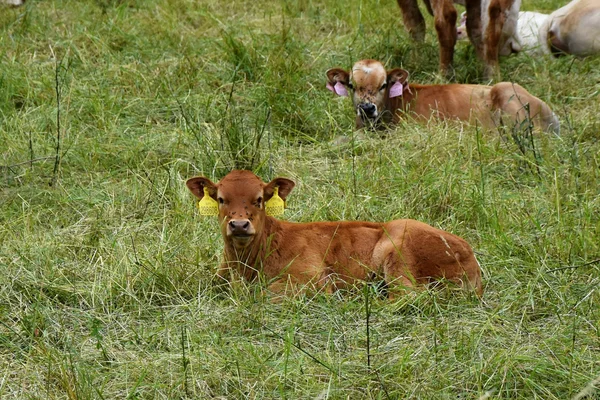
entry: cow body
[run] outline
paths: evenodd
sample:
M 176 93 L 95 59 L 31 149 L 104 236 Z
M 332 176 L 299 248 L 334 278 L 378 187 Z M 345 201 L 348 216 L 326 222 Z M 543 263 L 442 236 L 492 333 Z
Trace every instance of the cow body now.
M 508 43 L 516 26 L 517 13 L 520 7 L 521 0 L 454 0 L 424 0 L 433 17 L 440 47 L 440 70 L 444 73 L 448 73 L 452 63 L 455 45 L 457 38 L 456 25 L 457 13 L 453 3 L 464 5 L 466 9 L 466 30 L 469 38 L 473 44 L 479 57 L 485 64 L 485 76 L 490 77 L 498 74 L 498 57 L 502 50 L 512 47 Z M 423 41 L 425 30 L 425 22 L 419 10 L 417 0 L 397 0 L 402 12 L 404 25 L 415 41 Z
M 517 36 L 516 41 L 518 41 L 522 51 L 531 55 L 549 53 L 549 49 L 545 40 L 541 38 L 541 28 L 549 17 L 547 14 L 535 12 L 519 12 L 517 27 Z
M 540 42 L 548 45 L 547 49 L 554 54 L 570 54 L 582 57 L 600 53 L 600 0 L 574 0 L 565 6 L 553 12 L 540 29 Z
M 519 12 L 517 24 L 512 37 L 505 42 L 504 49 L 500 51 L 501 55 L 510 52 L 522 51 L 532 55 L 553 54 L 557 56 L 567 54 L 583 57 L 600 53 L 600 0 L 575 0 L 551 14 L 545 14 L 537 12 Z M 467 39 L 466 16 L 465 15 L 457 29 L 457 40 Z M 505 29 L 505 34 L 511 34 L 512 28 Z
M 513 123 L 519 123 L 529 120 L 537 127 L 545 131 L 559 133 L 559 121 L 546 103 L 529 93 L 518 84 L 502 82 L 493 86 L 460 84 L 438 85 L 430 85 L 408 84 L 408 72 L 401 69 L 386 71 L 380 62 L 373 60 L 363 60 L 356 63 L 350 72 L 337 68 L 327 71 L 328 87 L 339 95 L 348 95 L 349 91 L 353 92 L 353 101 L 355 106 L 357 129 L 366 126 L 380 126 L 384 123 L 397 123 L 405 114 L 422 120 L 428 120 L 433 117 L 466 121 L 477 121 L 489 128 L 503 124 L 507 119 Z
M 23 5 L 25 2 L 25 0 L 0 0 L 0 4 L 5 4 L 16 7 Z
M 331 292 L 377 276 L 384 277 L 392 296 L 397 288 L 404 288 L 444 279 L 475 290 L 478 295 L 482 294 L 481 274 L 479 265 L 469 244 L 461 238 L 418 221 L 405 219 L 382 223 L 352 221 L 296 223 L 282 221 L 265 214 L 264 205 L 277 186 L 282 198 L 286 198 L 294 184 L 285 178 L 278 178 L 266 185 L 250 171 L 232 171 L 216 185 L 203 176 L 187 180 L 187 186 L 197 197 L 202 198 L 206 186 L 214 199 L 219 201 L 219 218 L 225 243 L 224 250 L 224 261 L 219 270 L 219 275 L 226 279 L 233 270 L 249 281 L 254 281 L 260 274 L 270 282 L 270 289 L 276 292 L 285 292 L 289 287 L 305 286 Z

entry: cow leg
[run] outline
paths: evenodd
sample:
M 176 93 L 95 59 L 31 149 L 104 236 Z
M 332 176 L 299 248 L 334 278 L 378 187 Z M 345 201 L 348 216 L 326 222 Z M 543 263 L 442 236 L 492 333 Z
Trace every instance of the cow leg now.
M 404 296 L 410 293 L 415 293 L 419 288 L 414 284 L 412 280 L 406 277 L 400 277 L 392 280 L 392 282 L 386 282 L 387 287 L 388 297 L 391 300 Z
M 433 0 L 432 3 L 434 14 L 435 27 L 437 32 L 440 49 L 440 70 L 442 73 L 447 75 L 452 64 L 455 44 L 457 35 L 456 28 L 457 13 L 452 1 L 453 0 Z
M 419 42 L 423 42 L 424 40 L 426 28 L 424 19 L 419 9 L 417 0 L 396 0 L 400 8 L 401 8 L 404 26 L 413 40 Z
M 498 60 L 500 48 L 499 48 L 502 35 L 502 31 L 506 18 L 506 13 L 511 7 L 514 0 L 491 0 L 488 10 L 489 14 L 489 23 L 484 34 L 484 53 L 485 71 L 484 73 L 486 78 L 491 78 L 499 75 L 499 62 Z
M 467 18 L 466 25 L 468 37 L 475 48 L 477 56 L 481 59 L 484 60 L 484 55 L 482 39 L 482 29 L 481 6 L 481 0 L 467 0 L 466 5 Z

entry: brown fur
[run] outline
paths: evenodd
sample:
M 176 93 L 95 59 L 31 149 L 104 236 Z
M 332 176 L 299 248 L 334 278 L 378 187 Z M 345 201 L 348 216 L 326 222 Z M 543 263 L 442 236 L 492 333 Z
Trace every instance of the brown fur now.
M 357 114 L 356 126 L 361 129 L 367 122 L 376 125 L 382 122 L 397 123 L 406 113 L 420 120 L 428 120 L 432 117 L 470 121 L 476 120 L 489 129 L 502 123 L 505 118 L 515 123 L 522 123 L 529 116 L 534 126 L 546 131 L 559 132 L 559 121 L 546 103 L 531 94 L 518 84 L 502 82 L 493 86 L 460 84 L 438 85 L 430 85 L 408 84 L 408 72 L 401 69 L 385 70 L 380 62 L 373 60 L 363 60 L 355 63 L 352 70 L 348 72 L 339 68 L 330 69 L 327 73 L 329 84 L 341 83 L 348 87 L 353 96 L 353 100 Z M 391 86 L 398 81 L 404 85 L 404 90 L 401 96 L 391 98 L 389 94 Z M 369 119 L 359 108 L 366 103 L 374 105 L 377 111 L 376 115 Z
M 273 194 L 273 189 L 278 186 L 280 197 L 285 199 L 294 186 L 293 182 L 285 178 L 277 178 L 266 184 L 251 172 L 234 170 L 216 184 L 204 177 L 191 178 L 186 183 L 191 192 L 198 198 L 202 199 L 204 187 L 208 187 L 210 195 L 219 202 L 219 219 L 225 245 L 223 263 L 219 269 L 219 275 L 227 279 L 231 271 L 235 271 L 251 282 L 261 273 L 270 283 L 270 290 L 284 293 L 289 286 L 308 286 L 328 292 L 368 279 L 374 274 L 383 276 L 392 295 L 396 292 L 395 288 L 412 287 L 416 284 L 423 284 L 436 280 L 445 279 L 475 290 L 478 295 L 482 294 L 481 274 L 479 265 L 469 244 L 462 238 L 414 220 L 405 219 L 382 223 L 349 221 L 300 223 L 285 222 L 266 215 L 264 205 Z M 233 232 L 238 226 L 248 224 L 243 234 Z
M 488 77 L 498 73 L 498 57 L 502 44 L 502 34 L 507 12 L 513 5 L 514 0 L 489 0 L 489 7 L 483 9 L 489 16 L 489 23 L 486 30 L 482 32 L 481 14 L 482 10 L 482 0 L 424 0 L 433 16 L 440 47 L 440 71 L 446 74 L 449 72 L 453 59 L 454 48 L 457 36 L 456 29 L 457 12 L 454 6 L 455 2 L 465 5 L 467 16 L 466 27 L 468 36 L 475 47 L 477 54 L 486 64 L 485 73 Z M 397 0 L 398 4 L 402 11 L 404 25 L 413 39 L 417 41 L 423 41 L 425 30 L 425 22 L 419 9 L 417 0 Z

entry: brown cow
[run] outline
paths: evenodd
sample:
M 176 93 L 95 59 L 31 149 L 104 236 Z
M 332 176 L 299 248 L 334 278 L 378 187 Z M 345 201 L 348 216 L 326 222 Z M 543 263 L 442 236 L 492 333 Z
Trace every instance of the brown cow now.
M 466 26 L 468 36 L 473 44 L 479 57 L 485 64 L 485 76 L 489 78 L 498 74 L 498 57 L 502 48 L 507 45 L 503 42 L 510 38 L 516 26 L 517 15 L 522 0 L 424 0 L 430 13 L 434 16 L 434 21 L 440 47 L 440 70 L 447 75 L 452 64 L 454 49 L 457 37 L 456 27 L 457 13 L 453 3 L 457 3 L 465 6 L 467 15 Z M 414 40 L 423 42 L 425 31 L 425 21 L 419 9 L 417 0 L 397 0 L 402 12 L 405 27 Z M 508 30 L 504 27 L 505 23 L 512 25 Z
M 356 63 L 349 72 L 339 68 L 334 68 L 327 71 L 327 88 L 340 96 L 348 96 L 348 90 L 352 91 L 356 115 L 356 125 L 358 129 L 366 125 L 373 127 L 381 126 L 381 122 L 388 123 L 397 123 L 405 113 L 409 113 L 418 118 L 427 120 L 434 116 L 444 119 L 454 119 L 468 121 L 475 119 L 488 128 L 497 126 L 503 122 L 503 117 L 508 117 L 514 123 L 525 122 L 529 119 L 534 125 L 545 131 L 559 133 L 559 121 L 548 105 L 517 84 L 506 82 L 499 83 L 493 86 L 460 84 L 438 85 L 430 85 L 408 84 L 409 73 L 402 69 L 393 69 L 388 72 L 378 60 L 363 60 Z
M 204 177 L 191 178 L 186 183 L 190 191 L 201 200 L 206 194 L 218 202 L 218 216 L 224 241 L 224 260 L 218 272 L 219 276 L 227 279 L 231 271 L 235 271 L 249 281 L 255 280 L 260 274 L 270 282 L 269 289 L 277 293 L 283 293 L 300 285 L 330 292 L 376 276 L 383 276 L 392 297 L 399 289 L 444 279 L 475 290 L 478 295 L 482 295 L 482 288 L 480 267 L 469 244 L 462 238 L 415 220 L 404 219 L 381 223 L 351 221 L 296 223 L 281 221 L 266 214 L 265 205 L 277 191 L 284 201 L 296 184 L 285 178 L 277 178 L 267 184 L 250 171 L 233 170 L 216 184 Z

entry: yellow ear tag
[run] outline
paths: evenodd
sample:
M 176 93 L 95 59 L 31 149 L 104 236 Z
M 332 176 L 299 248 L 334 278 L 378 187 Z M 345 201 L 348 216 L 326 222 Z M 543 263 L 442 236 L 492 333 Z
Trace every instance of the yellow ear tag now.
M 265 211 L 268 216 L 274 216 L 283 215 L 285 207 L 285 203 L 283 199 L 279 196 L 278 191 L 278 187 L 275 187 L 273 196 L 265 203 Z
M 198 203 L 198 207 L 201 215 L 206 216 L 217 216 L 219 212 L 218 209 L 218 205 L 217 201 L 210 196 L 208 188 L 203 187 L 204 195 L 202 199 Z

